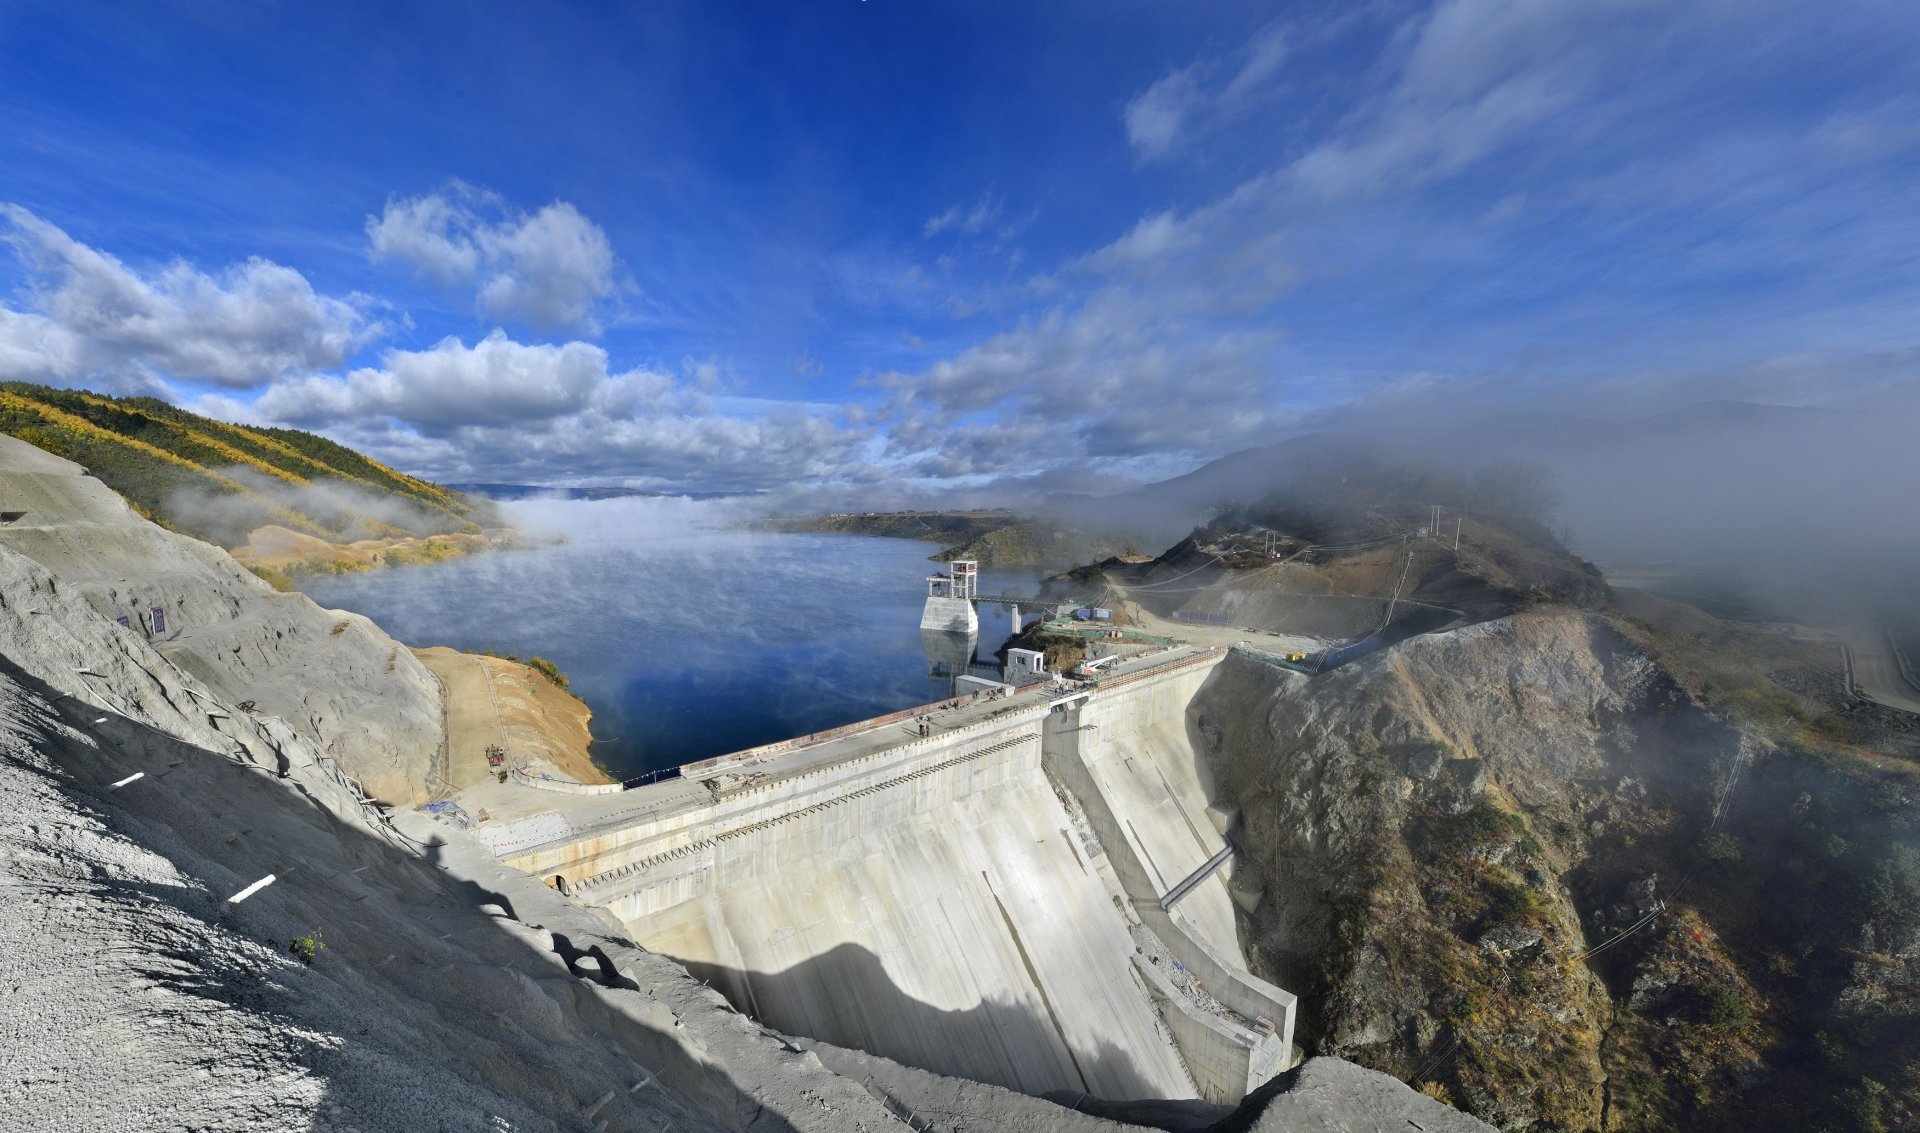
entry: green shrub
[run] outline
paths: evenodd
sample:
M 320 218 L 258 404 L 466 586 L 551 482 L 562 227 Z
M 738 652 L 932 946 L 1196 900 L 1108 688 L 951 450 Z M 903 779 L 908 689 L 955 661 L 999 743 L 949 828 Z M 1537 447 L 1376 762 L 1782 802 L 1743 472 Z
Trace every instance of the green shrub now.
M 1711 1026 L 1739 1029 L 1747 1027 L 1752 1021 L 1751 1010 L 1745 999 L 1734 990 L 1723 987 L 1715 987 L 1706 990 L 1702 997 L 1702 1020 Z
M 1888 1091 L 1884 1085 L 1870 1078 L 1861 1078 L 1858 1084 L 1841 1091 L 1838 1101 L 1841 1112 L 1850 1120 L 1853 1128 L 1864 1133 L 1883 1133 L 1887 1128 L 1884 1117 L 1884 1099 Z
M 249 564 L 248 569 L 257 576 L 270 584 L 277 592 L 290 592 L 296 589 L 296 584 L 294 579 L 286 573 L 267 566 Z
M 558 688 L 564 691 L 569 689 L 570 685 L 568 677 L 551 661 L 543 657 L 535 656 L 525 662 L 529 667 L 538 672 Z
M 324 947 L 321 930 L 315 929 L 292 939 L 289 944 L 289 952 L 302 963 L 310 966 Z
M 1538 856 L 1542 851 L 1541 845 L 1532 835 L 1521 817 L 1483 802 L 1466 813 L 1442 819 L 1434 829 L 1433 840 L 1437 848 L 1452 854 L 1465 854 L 1505 845 L 1517 846 L 1522 852 Z
M 1736 863 L 1742 860 L 1742 853 L 1738 840 L 1724 832 L 1715 832 L 1707 835 L 1702 839 L 1700 845 L 1701 851 L 1709 860 L 1720 863 Z
M 1524 917 L 1540 912 L 1543 906 L 1539 896 L 1530 888 L 1520 884 L 1503 882 L 1495 885 L 1491 890 L 1489 904 L 1489 914 L 1499 919 L 1512 919 Z

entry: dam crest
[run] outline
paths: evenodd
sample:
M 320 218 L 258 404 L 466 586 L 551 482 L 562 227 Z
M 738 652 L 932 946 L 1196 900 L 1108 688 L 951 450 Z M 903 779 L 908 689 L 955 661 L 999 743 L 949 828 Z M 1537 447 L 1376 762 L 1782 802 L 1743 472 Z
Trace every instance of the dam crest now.
M 1235 903 L 1251 910 L 1260 893 L 1233 884 L 1230 810 L 1214 805 L 1202 727 L 1188 706 L 1227 650 L 1175 648 L 1116 667 L 1095 686 L 1032 686 L 1008 697 L 961 699 L 684 766 L 677 777 L 631 789 L 556 796 L 543 812 L 483 827 L 479 834 L 503 860 L 618 918 L 641 946 L 686 964 L 744 1012 L 776 1029 L 1036 1095 L 1063 1090 L 1116 1099 L 1194 1098 L 1231 1105 L 1291 1063 L 1296 997 L 1246 972 L 1235 925 Z

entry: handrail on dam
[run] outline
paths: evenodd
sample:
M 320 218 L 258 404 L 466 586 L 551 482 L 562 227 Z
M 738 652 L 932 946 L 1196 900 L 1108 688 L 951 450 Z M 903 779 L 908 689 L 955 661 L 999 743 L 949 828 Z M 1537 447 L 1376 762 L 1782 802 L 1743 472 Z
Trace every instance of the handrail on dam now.
M 828 741 L 877 729 L 931 712 L 952 701 L 949 697 L 939 701 L 914 707 L 789 739 L 777 741 L 736 752 L 686 764 L 678 768 L 681 778 L 693 779 L 734 767 L 756 764 L 763 757 L 815 746 Z M 1096 683 L 1091 691 L 1099 691 L 1119 687 L 1169 671 L 1197 663 L 1225 652 L 1227 647 L 1216 646 L 1200 651 L 1192 656 L 1161 663 L 1128 675 Z
M 500 855 L 523 856 L 601 834 L 664 809 L 687 804 L 686 796 L 673 796 L 622 809 L 597 813 L 588 821 L 577 824 L 558 819 L 558 811 L 541 812 L 554 817 L 551 825 L 536 829 L 501 831 L 487 842 Z M 702 779 L 726 769 L 758 766 L 764 757 L 814 747 L 826 741 L 874 731 L 937 708 L 938 703 L 897 712 L 816 733 L 680 766 L 677 777 L 695 788 Z M 861 761 L 892 758 L 930 744 L 952 742 L 955 738 L 984 729 L 1003 728 L 1030 713 L 1046 714 L 1055 702 L 1044 694 L 1044 685 L 1014 695 L 989 716 L 960 723 L 927 739 L 908 739 L 850 757 Z M 1212 661 L 1228 652 L 1226 646 L 1215 646 L 1151 665 L 1126 675 L 1105 678 L 1082 692 L 1097 698 L 1121 688 Z M 803 777 L 827 772 L 828 765 L 801 771 Z M 743 793 L 773 788 L 770 782 L 763 788 L 747 787 Z

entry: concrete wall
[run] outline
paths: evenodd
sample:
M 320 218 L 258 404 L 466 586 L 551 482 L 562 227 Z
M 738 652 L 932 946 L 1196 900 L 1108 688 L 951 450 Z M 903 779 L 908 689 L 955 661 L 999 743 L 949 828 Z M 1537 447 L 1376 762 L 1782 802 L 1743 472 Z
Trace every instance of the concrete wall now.
M 616 794 L 624 790 L 624 785 L 619 783 L 605 784 L 582 784 L 545 775 L 531 775 L 516 768 L 509 771 L 513 781 L 530 788 L 564 794 L 585 795 Z
M 1119 910 L 1069 834 L 1070 823 L 1040 769 L 1039 710 L 975 734 L 931 740 L 906 756 L 874 758 L 715 804 L 705 845 L 583 891 L 582 898 L 615 911 L 645 947 L 686 963 L 755 1017 L 775 1027 L 885 1055 L 902 1062 L 1033 1093 L 1065 1089 L 1114 1098 L 1194 1096 L 1196 1086 L 1132 964 L 1133 947 Z
M 1296 997 L 1243 971 L 1225 878 L 1216 873 L 1167 912 L 1158 906 L 1161 897 L 1226 844 L 1211 816 L 1204 763 L 1187 737 L 1185 708 L 1218 661 L 1146 678 L 1130 687 L 1100 691 L 1057 710 L 1045 721 L 1043 762 L 1048 773 L 1077 799 L 1133 912 L 1212 997 L 1251 1022 L 1266 1019 L 1273 1033 L 1210 1013 L 1185 994 L 1161 984 L 1156 992 L 1202 1099 L 1230 1104 L 1283 1069 L 1290 1053 L 1296 1010 Z
M 711 787 L 682 782 L 678 803 L 521 851 L 511 863 L 536 874 L 564 876 L 575 899 L 612 911 L 648 949 L 685 962 L 748 1013 L 780 1029 L 1028 1093 L 1069 1090 L 1111 1098 L 1202 1097 L 1231 1103 L 1281 1069 L 1291 1036 L 1292 997 L 1242 973 L 1226 884 L 1212 876 L 1168 914 L 1158 908 L 1159 895 L 1224 847 L 1222 815 L 1209 812 L 1210 785 L 1190 739 L 1185 708 L 1221 654 L 1215 653 L 1050 704 L 1043 699 L 936 737 L 892 740 L 879 728 L 866 752 L 806 768 L 799 748 L 779 762 L 713 760 Z M 1157 961 L 1145 961 L 1133 933 L 1151 927 Z M 856 752 L 867 742 L 857 726 L 844 731 Z
M 931 596 L 925 601 L 921 626 L 923 630 L 969 634 L 976 634 L 978 630 L 978 618 L 973 604 L 969 599 L 943 596 Z

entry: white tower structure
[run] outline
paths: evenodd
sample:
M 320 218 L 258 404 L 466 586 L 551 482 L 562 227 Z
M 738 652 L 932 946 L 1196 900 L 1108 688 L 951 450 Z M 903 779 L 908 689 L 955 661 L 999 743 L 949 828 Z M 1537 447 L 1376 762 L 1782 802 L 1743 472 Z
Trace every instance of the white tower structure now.
M 923 610 L 922 629 L 974 635 L 978 633 L 978 619 L 974 604 L 978 582 L 978 565 L 976 560 L 955 560 L 949 562 L 949 572 L 928 576 L 929 593 Z

